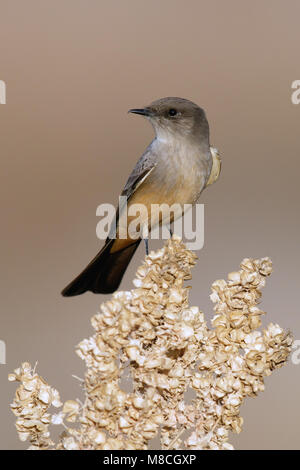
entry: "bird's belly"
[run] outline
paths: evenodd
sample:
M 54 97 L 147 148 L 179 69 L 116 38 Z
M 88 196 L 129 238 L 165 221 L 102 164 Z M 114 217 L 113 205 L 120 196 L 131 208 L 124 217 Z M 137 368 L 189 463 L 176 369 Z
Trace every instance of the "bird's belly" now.
M 139 210 L 141 206 L 140 217 L 141 224 L 145 226 L 150 230 L 159 224 L 168 224 L 181 216 L 187 208 L 185 205 L 192 205 L 196 203 L 205 184 L 205 174 L 198 169 L 191 169 L 191 171 L 183 172 L 177 172 L 177 174 L 164 173 L 154 174 L 139 187 L 134 195 L 130 198 L 130 202 L 128 208 L 128 221 L 135 210 Z

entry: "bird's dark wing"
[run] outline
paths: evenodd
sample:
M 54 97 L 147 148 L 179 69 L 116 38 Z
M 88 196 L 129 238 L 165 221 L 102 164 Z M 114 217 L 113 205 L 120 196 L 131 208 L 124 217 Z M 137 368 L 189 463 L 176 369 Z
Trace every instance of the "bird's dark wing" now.
M 121 194 L 125 198 L 120 201 L 118 206 L 116 212 L 114 219 L 111 225 L 111 230 L 109 235 L 106 241 L 107 244 L 111 238 L 114 238 L 115 234 L 115 229 L 117 229 L 119 217 L 127 203 L 131 197 L 135 192 L 140 185 L 144 182 L 156 166 L 156 158 L 155 154 L 151 149 L 151 144 L 145 152 L 138 161 L 136 165 L 130 175 L 125 185 Z
M 138 187 L 149 175 L 156 166 L 156 157 L 152 150 L 151 151 L 151 144 L 139 160 L 136 165 L 129 177 L 127 181 L 121 194 L 123 196 L 127 196 L 127 201 L 132 196 Z

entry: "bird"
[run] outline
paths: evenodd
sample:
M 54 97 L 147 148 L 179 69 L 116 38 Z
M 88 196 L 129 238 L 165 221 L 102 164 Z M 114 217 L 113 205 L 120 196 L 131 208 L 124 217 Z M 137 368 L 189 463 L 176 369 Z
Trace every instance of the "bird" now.
M 115 217 L 115 227 L 114 235 L 109 234 L 103 247 L 81 273 L 63 289 L 62 296 L 69 297 L 79 295 L 88 291 L 101 294 L 110 294 L 118 289 L 127 267 L 144 236 L 133 237 L 128 228 L 132 219 L 127 212 L 134 204 L 143 205 L 146 209 L 146 215 L 140 219 L 141 232 L 149 234 L 155 226 L 171 222 L 182 216 L 187 204 L 192 205 L 196 204 L 204 188 L 215 181 L 219 176 L 221 165 L 220 155 L 216 149 L 210 146 L 209 131 L 209 124 L 204 110 L 192 101 L 176 97 L 166 97 L 154 101 L 147 107 L 131 109 L 127 112 L 145 117 L 151 124 L 154 130 L 155 137 L 137 162 L 127 181 L 121 194 L 125 199 L 127 207 L 124 211 L 119 205 Z M 171 215 L 158 210 L 152 215 L 150 209 L 162 205 L 169 207 L 175 204 L 178 209 Z M 120 237 L 121 229 L 125 230 L 126 236 Z M 148 253 L 148 242 L 146 238 L 146 253 Z

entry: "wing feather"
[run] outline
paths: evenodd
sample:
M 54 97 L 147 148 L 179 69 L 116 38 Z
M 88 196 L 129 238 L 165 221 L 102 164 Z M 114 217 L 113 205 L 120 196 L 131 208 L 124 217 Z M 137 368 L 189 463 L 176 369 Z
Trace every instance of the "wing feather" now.
M 156 158 L 155 154 L 151 149 L 151 144 L 146 150 L 137 163 L 129 177 L 122 191 L 121 196 L 125 196 L 125 200 L 121 200 L 121 204 L 118 205 L 114 219 L 111 225 L 111 229 L 108 237 L 105 243 L 108 243 L 111 238 L 114 238 L 115 234 L 115 229 L 117 229 L 120 213 L 121 215 L 126 203 L 124 202 L 128 202 L 131 197 L 135 192 L 139 186 L 143 183 L 154 169 L 156 165 Z

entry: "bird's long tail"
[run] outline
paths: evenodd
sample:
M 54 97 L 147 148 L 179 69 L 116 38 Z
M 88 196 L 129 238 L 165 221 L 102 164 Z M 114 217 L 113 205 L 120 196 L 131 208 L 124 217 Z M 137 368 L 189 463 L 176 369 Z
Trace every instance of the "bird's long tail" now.
M 119 286 L 127 267 L 141 240 L 139 239 L 119 251 L 111 252 L 114 240 L 109 240 L 102 249 L 88 265 L 71 283 L 66 286 L 62 292 L 62 295 L 66 297 L 80 295 L 87 291 L 106 294 L 114 292 Z

